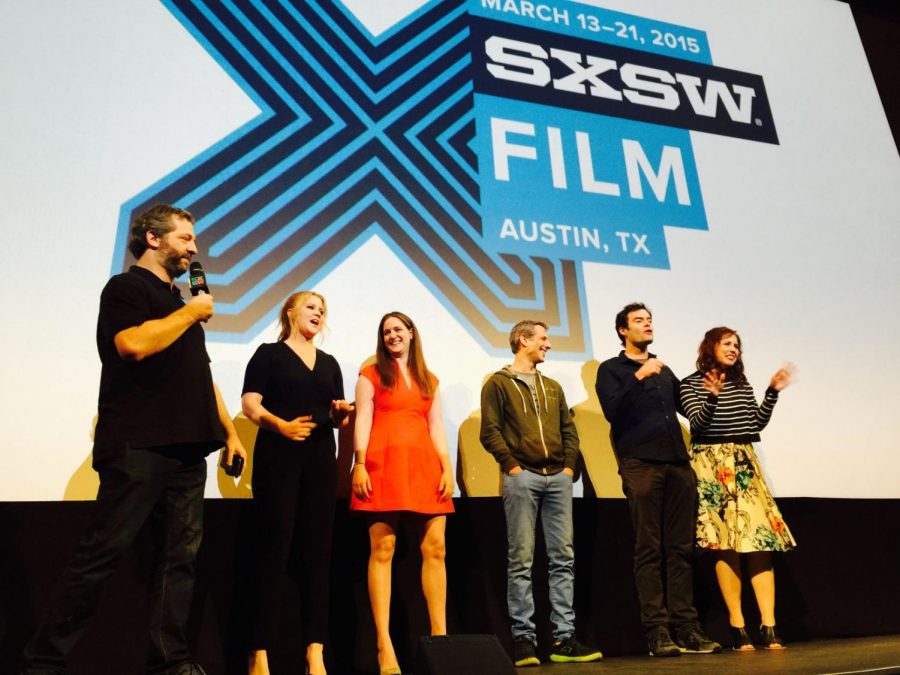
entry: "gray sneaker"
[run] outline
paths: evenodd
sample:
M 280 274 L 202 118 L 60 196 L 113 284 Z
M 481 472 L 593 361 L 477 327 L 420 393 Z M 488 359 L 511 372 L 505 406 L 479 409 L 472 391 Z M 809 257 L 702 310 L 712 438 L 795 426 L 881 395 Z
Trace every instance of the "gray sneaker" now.
M 681 651 L 677 645 L 673 642 L 668 630 L 661 629 L 648 638 L 649 654 L 655 657 L 675 657 L 681 655 Z
M 681 652 L 701 654 L 719 653 L 722 649 L 720 644 L 711 640 L 698 626 L 689 626 L 679 630 L 676 637 L 676 643 Z

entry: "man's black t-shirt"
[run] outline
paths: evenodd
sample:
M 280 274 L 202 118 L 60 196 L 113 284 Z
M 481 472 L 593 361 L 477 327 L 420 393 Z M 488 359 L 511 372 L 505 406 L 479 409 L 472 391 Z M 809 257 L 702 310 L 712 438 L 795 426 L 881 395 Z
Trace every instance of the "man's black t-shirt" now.
M 198 452 L 209 453 L 224 445 L 224 431 L 219 421 L 203 328 L 195 323 L 167 348 L 138 362 L 121 359 L 115 347 L 114 338 L 117 333 L 150 320 L 163 318 L 184 306 L 180 291 L 144 268 L 132 266 L 128 272 L 111 277 L 101 295 L 97 332 L 97 343 L 102 367 L 93 458 L 94 467 L 106 459 L 122 455 L 127 448 L 156 448 L 173 445 L 195 444 Z

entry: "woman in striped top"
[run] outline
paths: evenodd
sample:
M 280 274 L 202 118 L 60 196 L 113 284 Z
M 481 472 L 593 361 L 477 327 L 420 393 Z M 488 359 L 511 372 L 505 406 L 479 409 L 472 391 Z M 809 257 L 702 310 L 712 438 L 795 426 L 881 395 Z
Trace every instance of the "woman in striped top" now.
M 790 384 L 794 369 L 792 364 L 785 365 L 773 375 L 761 404 L 757 405 L 754 393 L 744 374 L 739 334 L 726 326 L 708 330 L 699 348 L 697 371 L 682 381 L 680 392 L 682 405 L 691 425 L 691 462 L 697 477 L 699 504 L 696 545 L 717 552 L 716 575 L 729 615 L 735 650 L 753 650 L 754 646 L 746 631 L 741 606 L 741 559 L 745 560 L 760 612 L 762 640 L 767 649 L 783 649 L 784 643 L 776 632 L 774 615 L 775 589 L 772 551 L 789 551 L 796 543 L 783 519 L 767 486 L 751 443 L 760 441 L 759 432 L 768 424 L 780 391 Z

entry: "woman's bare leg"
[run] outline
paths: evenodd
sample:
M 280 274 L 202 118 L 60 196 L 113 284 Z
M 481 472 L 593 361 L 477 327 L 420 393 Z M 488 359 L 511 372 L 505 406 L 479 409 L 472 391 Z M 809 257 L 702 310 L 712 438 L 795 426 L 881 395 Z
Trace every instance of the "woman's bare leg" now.
M 729 613 L 729 623 L 736 628 L 744 627 L 745 623 L 741 606 L 741 592 L 742 588 L 741 577 L 741 554 L 731 550 L 723 550 L 718 552 L 718 559 L 715 565 L 716 575 L 721 593 Z
M 762 625 L 775 626 L 775 584 L 773 560 L 770 552 L 755 552 L 748 555 L 748 571 L 759 608 Z
M 256 651 L 251 651 L 249 656 L 248 671 L 249 675 L 270 675 L 267 659 L 267 654 L 266 650 L 254 650 Z
M 368 567 L 368 589 L 376 631 L 379 668 L 387 668 L 399 665 L 396 656 L 389 633 L 391 590 L 391 566 L 396 543 L 396 531 L 386 522 L 374 522 L 369 526 L 370 552 Z
M 431 635 L 446 635 L 446 603 L 447 585 L 445 561 L 445 538 L 446 516 L 441 515 L 430 518 L 424 523 L 421 542 L 422 566 L 421 576 L 423 592 L 425 597 L 429 615 Z

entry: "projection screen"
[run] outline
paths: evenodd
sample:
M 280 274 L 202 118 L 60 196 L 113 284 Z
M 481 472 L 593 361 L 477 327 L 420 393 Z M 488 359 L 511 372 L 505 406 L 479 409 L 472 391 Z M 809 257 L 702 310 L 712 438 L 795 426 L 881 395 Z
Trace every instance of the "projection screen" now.
M 511 361 L 505 335 L 520 317 L 548 321 L 553 349 L 541 370 L 562 383 L 589 452 L 605 452 L 609 436 L 592 388 L 598 362 L 619 352 L 612 318 L 626 302 L 642 300 L 653 310 L 657 337 L 652 349 L 682 377 L 693 371 L 697 345 L 706 329 L 725 324 L 741 332 L 748 376 L 759 397 L 782 362 L 796 362 L 800 378 L 783 394 L 758 451 L 777 496 L 900 498 L 900 451 L 889 421 L 900 408 L 900 360 L 884 344 L 898 330 L 900 163 L 849 8 L 833 0 L 516 2 L 500 0 L 315 0 L 258 4 L 177 0 L 42 2 L 10 0 L 0 5 L 0 157 L 4 255 L 2 393 L 4 455 L 0 499 L 14 501 L 92 498 L 90 458 L 100 367 L 94 339 L 99 293 L 108 278 L 132 264 L 123 244 L 130 221 L 142 208 L 163 200 L 192 210 L 217 314 L 205 327 L 214 376 L 233 415 L 238 414 L 244 366 L 259 343 L 275 341 L 279 305 L 294 289 L 317 289 L 329 300 L 328 326 L 321 348 L 337 357 L 350 396 L 361 364 L 374 353 L 379 317 L 388 310 L 401 309 L 418 323 L 429 367 L 440 379 L 451 453 L 477 423 L 480 387 L 485 375 Z M 593 488 L 600 497 L 620 494 L 608 455 Z M 211 465 L 206 495 L 250 496 L 223 486 Z

